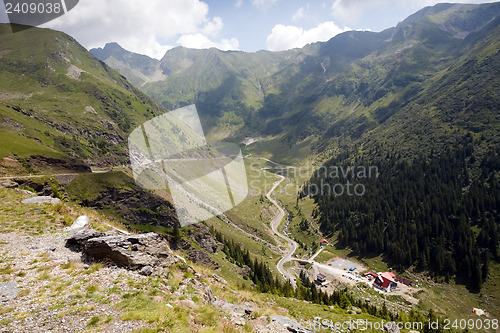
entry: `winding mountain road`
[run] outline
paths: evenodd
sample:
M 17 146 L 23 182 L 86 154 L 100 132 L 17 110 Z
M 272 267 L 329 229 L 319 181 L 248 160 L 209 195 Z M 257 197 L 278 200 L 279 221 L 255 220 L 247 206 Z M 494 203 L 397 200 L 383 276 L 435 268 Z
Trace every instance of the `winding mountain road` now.
M 270 224 L 272 230 L 276 235 L 285 240 L 288 244 L 290 248 L 289 252 L 284 256 L 280 260 L 277 265 L 277 269 L 283 276 L 286 280 L 289 280 L 294 288 L 296 287 L 296 284 L 292 274 L 288 273 L 283 267 L 284 263 L 292 260 L 292 256 L 297 248 L 297 243 L 293 240 L 279 232 L 278 228 L 281 222 L 285 215 L 285 211 L 275 197 L 271 197 L 273 192 L 286 177 L 279 175 L 280 179 L 273 183 L 273 186 L 267 194 L 267 198 L 277 207 L 279 211 L 278 215 L 274 217 Z

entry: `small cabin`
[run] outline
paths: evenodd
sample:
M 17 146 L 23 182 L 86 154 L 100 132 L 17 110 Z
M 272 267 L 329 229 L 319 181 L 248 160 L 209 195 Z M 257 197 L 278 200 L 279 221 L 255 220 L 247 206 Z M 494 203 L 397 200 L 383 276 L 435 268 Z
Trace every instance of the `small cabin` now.
M 318 274 L 316 278 L 316 282 L 320 284 L 322 284 L 326 282 L 326 276 L 322 274 Z

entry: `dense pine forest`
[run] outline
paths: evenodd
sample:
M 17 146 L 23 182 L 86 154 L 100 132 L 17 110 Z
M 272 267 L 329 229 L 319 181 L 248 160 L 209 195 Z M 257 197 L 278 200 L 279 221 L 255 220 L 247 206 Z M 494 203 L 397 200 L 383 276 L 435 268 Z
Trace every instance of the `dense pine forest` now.
M 472 290 L 478 291 L 488 274 L 489 260 L 498 260 L 500 189 L 498 174 L 500 167 L 500 155 L 498 149 L 485 152 L 474 145 L 472 137 L 467 136 L 460 145 L 440 153 L 432 152 L 427 156 L 419 155 L 410 160 L 401 158 L 396 154 L 385 154 L 375 149 L 361 158 L 349 153 L 340 154 L 327 163 L 327 167 L 341 166 L 345 168 L 360 166 L 378 166 L 379 177 L 356 178 L 356 174 L 348 173 L 346 179 L 330 178 L 322 174 L 315 174 L 310 183 L 328 182 L 332 186 L 340 182 L 362 183 L 366 190 L 362 196 L 352 195 L 318 194 L 314 196 L 318 206 L 321 228 L 324 233 L 330 235 L 338 234 L 338 246 L 351 248 L 355 253 L 366 255 L 384 254 L 394 266 L 401 269 L 413 266 L 420 270 L 426 270 L 447 280 L 455 276 L 458 282 L 464 283 Z

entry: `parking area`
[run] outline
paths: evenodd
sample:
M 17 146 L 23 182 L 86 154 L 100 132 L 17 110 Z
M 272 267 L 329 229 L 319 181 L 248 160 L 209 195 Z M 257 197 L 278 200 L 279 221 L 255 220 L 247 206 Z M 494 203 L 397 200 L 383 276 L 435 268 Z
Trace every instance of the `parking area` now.
M 329 263 L 329 265 L 335 268 L 336 268 L 348 271 L 353 267 L 355 271 L 359 272 L 365 270 L 366 268 L 361 265 L 350 260 L 346 259 L 339 258 Z

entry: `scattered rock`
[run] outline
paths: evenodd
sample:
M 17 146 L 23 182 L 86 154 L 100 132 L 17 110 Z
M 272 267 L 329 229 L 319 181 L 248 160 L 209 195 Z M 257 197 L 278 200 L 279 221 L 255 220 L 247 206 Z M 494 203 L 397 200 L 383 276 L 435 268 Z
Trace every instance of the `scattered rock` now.
M 87 230 L 90 226 L 90 220 L 88 216 L 82 215 L 76 219 L 70 227 L 66 228 L 65 227 L 65 231 L 69 231 L 74 230 L 81 228 L 86 228 Z
M 210 287 L 209 285 L 203 282 L 202 281 L 200 291 L 202 292 L 206 302 L 208 303 L 206 304 L 213 304 L 217 299 Z
M 148 276 L 152 274 L 153 272 L 153 268 L 151 266 L 147 265 L 147 266 L 142 267 L 140 271 L 138 272 L 142 275 Z
M 231 322 L 232 322 L 236 325 L 240 326 L 244 326 L 246 323 L 245 319 L 240 317 L 233 317 L 232 319 L 231 317 Z
M 187 299 L 183 300 L 180 300 L 178 303 L 179 306 L 184 308 L 193 309 L 197 308 L 198 307 L 194 301 Z
M 359 308 L 353 306 L 352 308 L 352 312 L 353 310 L 354 312 L 360 314 L 358 313 L 362 313 L 362 310 Z
M 179 285 L 186 285 L 190 283 L 192 279 L 193 278 L 188 278 L 190 277 L 186 278 L 179 283 Z
M 11 180 L 2 180 L 4 181 L 0 181 L 0 187 L 9 188 L 14 188 L 18 186 L 19 186 L 19 184 Z
M 23 189 L 16 188 L 15 190 L 19 192 L 32 197 L 37 195 L 36 193 Z
M 12 300 L 17 296 L 19 292 L 18 287 L 18 283 L 15 281 L 7 281 L 9 282 L 0 283 L 0 301 L 5 302 Z
M 212 278 L 215 280 L 225 285 L 227 285 L 227 281 L 223 278 L 220 276 L 216 274 L 214 274 L 213 273 Z
M 277 322 L 278 323 L 286 327 L 290 332 L 299 333 L 313 333 L 317 332 L 301 325 L 295 320 L 284 316 L 276 315 L 271 315 L 270 317 L 271 321 Z
M 21 203 L 26 204 L 40 204 L 45 203 L 56 204 L 61 202 L 61 200 L 57 198 L 55 198 L 48 196 L 37 196 L 35 197 L 29 198 L 22 201 Z
M 46 247 L 45 251 L 48 252 L 54 252 L 56 250 L 56 246 L 54 245 L 50 245 Z
M 245 276 L 252 274 L 250 273 L 252 272 L 250 267 L 246 265 L 245 265 L 240 269 L 239 273 L 240 275 Z
M 245 318 L 248 318 L 255 310 L 253 305 L 249 303 L 245 303 L 244 305 L 236 305 L 225 301 L 221 299 L 216 301 L 212 304 L 220 309 L 224 311 L 231 317 L 231 321 L 239 325 L 245 325 Z
M 392 322 L 390 322 L 385 324 L 384 329 L 386 331 L 389 333 L 400 333 L 400 330 L 396 323 Z

